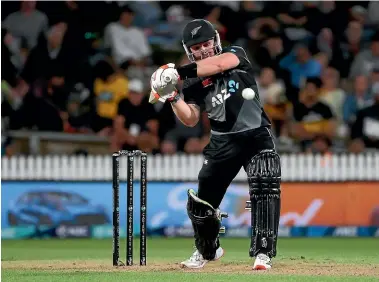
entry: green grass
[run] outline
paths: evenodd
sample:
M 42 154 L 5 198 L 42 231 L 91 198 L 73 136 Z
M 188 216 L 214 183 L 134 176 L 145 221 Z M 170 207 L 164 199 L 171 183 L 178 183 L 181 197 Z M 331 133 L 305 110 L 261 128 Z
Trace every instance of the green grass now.
M 223 239 L 222 244 L 226 251 L 225 257 L 219 262 L 210 263 L 202 270 L 183 270 L 178 267 L 178 262 L 191 255 L 193 242 L 191 239 L 177 239 L 153 238 L 148 240 L 148 264 L 146 268 L 138 266 L 139 255 L 138 248 L 138 241 L 135 241 L 134 261 L 137 266 L 114 269 L 111 265 L 112 240 L 89 240 L 85 239 L 67 240 L 14 240 L 2 241 L 2 281 L 173 281 L 177 282 L 198 281 L 202 279 L 209 281 L 276 281 L 379 281 L 379 240 L 374 238 L 289 239 L 279 239 L 278 254 L 274 261 L 274 268 L 269 272 L 259 273 L 250 271 L 252 263 L 248 256 L 249 241 L 245 239 Z M 120 259 L 125 262 L 125 240 L 121 240 Z
M 271 275 L 237 274 L 239 275 L 225 274 L 181 273 L 124 273 L 120 273 L 86 272 L 73 272 L 65 273 L 64 276 L 60 273 L 50 273 L 38 271 L 17 271 L 11 276 L 7 271 L 2 281 L 94 281 L 151 281 L 198 281 L 202 280 L 209 281 L 225 282 L 242 281 L 251 281 L 255 282 L 262 281 L 292 281 L 290 282 L 318 281 L 378 281 L 378 278 L 371 277 L 346 277 L 308 276 L 300 276 L 290 275 L 282 277 Z

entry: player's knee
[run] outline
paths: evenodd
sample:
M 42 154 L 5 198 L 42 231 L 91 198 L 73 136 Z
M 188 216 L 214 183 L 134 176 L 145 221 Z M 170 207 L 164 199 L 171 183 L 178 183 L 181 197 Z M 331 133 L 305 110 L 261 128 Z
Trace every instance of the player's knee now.
M 250 187 L 250 192 L 253 193 L 257 190 L 265 189 L 276 190 L 280 194 L 281 171 L 280 156 L 273 150 L 263 150 L 252 158 L 247 165 L 247 174 Z

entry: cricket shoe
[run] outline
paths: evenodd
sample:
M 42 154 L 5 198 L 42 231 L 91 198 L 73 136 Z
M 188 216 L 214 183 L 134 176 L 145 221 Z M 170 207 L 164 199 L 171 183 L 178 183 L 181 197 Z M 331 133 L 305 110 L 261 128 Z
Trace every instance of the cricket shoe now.
M 195 251 L 190 258 L 184 261 L 180 264 L 182 268 L 187 268 L 196 269 L 203 268 L 207 262 L 208 263 L 210 261 L 216 261 L 220 259 L 224 254 L 224 252 L 223 248 L 219 247 L 216 251 L 215 258 L 211 260 L 208 260 L 204 259 L 202 255 L 200 254 L 198 250 Z
M 257 255 L 253 266 L 253 270 L 267 270 L 272 268 L 272 263 L 270 257 L 262 253 Z

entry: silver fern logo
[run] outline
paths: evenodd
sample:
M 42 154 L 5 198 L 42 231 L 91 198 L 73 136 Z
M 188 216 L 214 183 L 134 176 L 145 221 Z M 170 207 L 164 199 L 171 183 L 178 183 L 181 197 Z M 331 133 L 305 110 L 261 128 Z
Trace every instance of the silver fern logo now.
M 192 38 L 196 35 L 200 28 L 201 30 L 202 26 L 200 26 L 195 28 L 191 31 Z

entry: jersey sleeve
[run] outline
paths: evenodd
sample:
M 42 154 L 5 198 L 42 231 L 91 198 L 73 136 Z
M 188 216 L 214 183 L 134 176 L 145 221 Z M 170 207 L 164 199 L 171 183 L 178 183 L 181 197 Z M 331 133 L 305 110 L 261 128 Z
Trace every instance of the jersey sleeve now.
M 201 94 L 203 90 L 201 86 L 201 81 L 198 77 L 194 79 L 186 79 L 183 83 L 182 93 L 184 97 L 184 101 L 188 104 L 195 104 L 201 107 L 203 107 L 204 101 Z
M 223 53 L 232 53 L 236 55 L 239 59 L 240 60 L 240 64 L 236 67 L 239 68 L 243 68 L 241 69 L 247 68 L 251 68 L 251 64 L 244 49 L 242 47 L 234 45 L 227 47 L 223 50 Z

